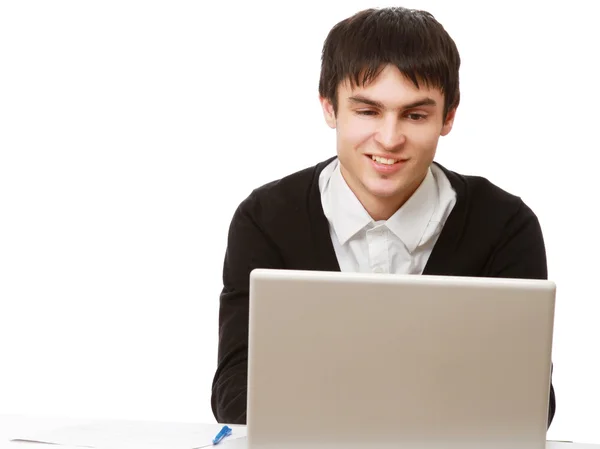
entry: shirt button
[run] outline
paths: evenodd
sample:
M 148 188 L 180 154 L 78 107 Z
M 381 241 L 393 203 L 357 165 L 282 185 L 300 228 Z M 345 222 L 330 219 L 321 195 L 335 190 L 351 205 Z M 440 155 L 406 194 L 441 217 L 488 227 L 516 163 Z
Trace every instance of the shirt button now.
M 374 273 L 383 273 L 383 269 L 380 267 L 375 267 L 373 270 Z

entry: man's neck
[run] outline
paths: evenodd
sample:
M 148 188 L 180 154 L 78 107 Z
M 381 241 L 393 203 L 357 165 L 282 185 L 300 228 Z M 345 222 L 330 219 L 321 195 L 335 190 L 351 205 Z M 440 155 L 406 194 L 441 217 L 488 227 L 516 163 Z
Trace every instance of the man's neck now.
M 416 189 L 409 192 L 403 192 L 403 194 L 394 197 L 384 198 L 377 198 L 365 192 L 359 192 L 359 194 L 355 193 L 356 197 L 363 206 L 371 218 L 375 221 L 386 221 L 400 209 L 412 195 Z

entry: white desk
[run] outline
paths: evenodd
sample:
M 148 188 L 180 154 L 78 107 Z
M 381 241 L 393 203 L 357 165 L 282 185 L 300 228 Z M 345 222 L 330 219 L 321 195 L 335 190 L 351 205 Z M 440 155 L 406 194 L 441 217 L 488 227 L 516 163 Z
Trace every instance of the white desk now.
M 89 424 L 95 421 L 89 420 L 53 417 L 18 415 L 4 415 L 0 414 L 0 449 L 42 449 L 53 448 L 60 449 L 60 446 L 22 442 L 10 442 L 9 439 L 19 437 L 27 437 L 38 432 L 50 430 L 62 427 Z M 600 449 L 600 444 L 587 444 L 571 443 L 548 441 L 546 449 Z M 246 439 L 235 440 L 216 446 L 217 448 L 228 449 L 246 449 Z M 170 425 L 161 422 L 161 426 Z M 178 426 L 174 422 L 172 426 Z

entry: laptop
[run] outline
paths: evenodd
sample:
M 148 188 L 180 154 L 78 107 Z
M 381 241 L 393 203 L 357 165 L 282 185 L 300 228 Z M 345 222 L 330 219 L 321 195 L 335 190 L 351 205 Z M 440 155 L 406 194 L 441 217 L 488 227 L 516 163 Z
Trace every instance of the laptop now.
M 508 279 L 256 269 L 250 275 L 250 288 L 247 430 L 249 449 L 278 448 L 317 449 L 346 448 L 545 449 L 551 373 L 551 358 L 556 287 L 552 281 Z

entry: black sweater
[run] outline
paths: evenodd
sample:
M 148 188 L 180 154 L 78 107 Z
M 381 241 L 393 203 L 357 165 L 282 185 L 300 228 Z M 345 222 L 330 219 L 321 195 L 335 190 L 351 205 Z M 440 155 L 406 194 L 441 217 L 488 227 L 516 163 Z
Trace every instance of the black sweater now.
M 334 158 L 255 189 L 237 208 L 231 221 L 223 271 L 223 289 L 220 297 L 218 363 L 212 386 L 212 409 L 217 422 L 235 424 L 246 424 L 249 299 L 249 274 L 255 268 L 333 271 L 340 271 L 329 231 L 329 225 L 322 208 L 318 182 L 320 173 Z M 521 199 L 502 190 L 484 178 L 460 175 L 436 164 L 444 171 L 457 195 L 457 201 L 442 230 L 422 274 L 487 277 L 547 279 L 547 266 L 544 240 L 537 217 Z M 550 387 L 548 427 L 554 417 L 555 409 L 554 388 Z

